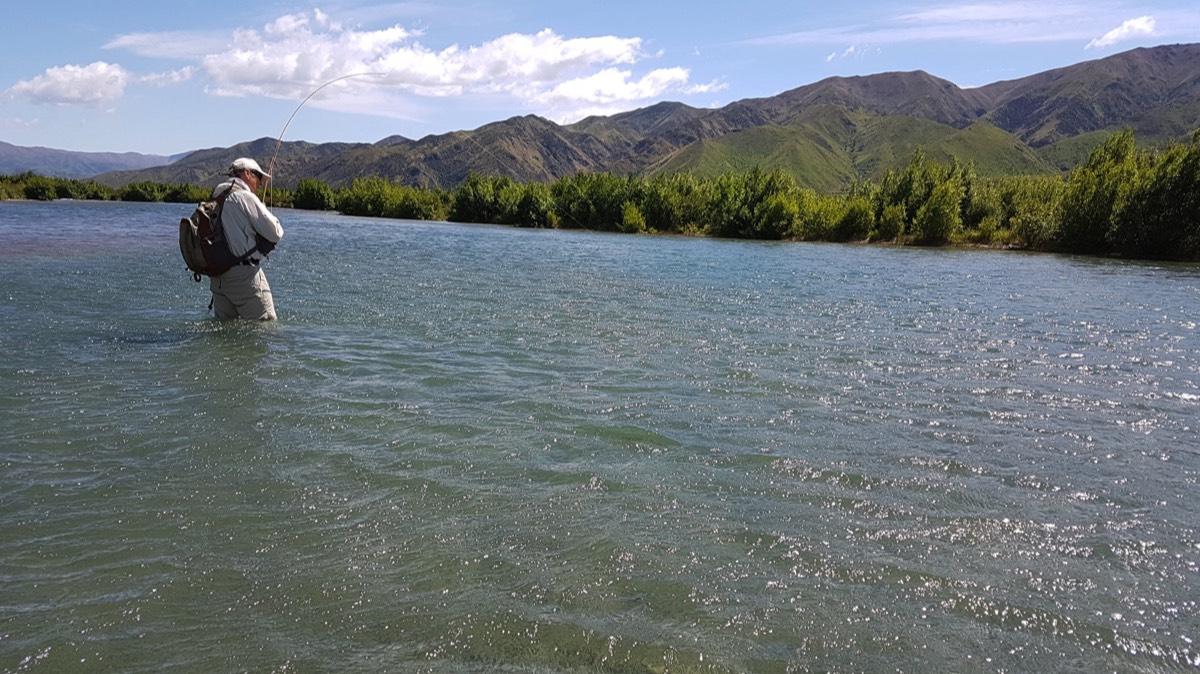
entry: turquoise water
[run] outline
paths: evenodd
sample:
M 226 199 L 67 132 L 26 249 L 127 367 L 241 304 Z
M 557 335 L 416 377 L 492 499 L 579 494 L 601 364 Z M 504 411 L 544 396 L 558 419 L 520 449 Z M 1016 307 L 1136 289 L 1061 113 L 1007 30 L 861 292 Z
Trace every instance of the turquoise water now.
M 281 320 L 274 324 L 218 323 L 206 318 L 207 292 L 184 272 L 174 245 L 180 205 L 2 202 L 0 223 L 0 672 L 1194 672 L 1200 663 L 1200 505 L 1200 268 L 1003 252 L 693 240 L 375 220 L 282 210 L 287 235 L 267 268 Z

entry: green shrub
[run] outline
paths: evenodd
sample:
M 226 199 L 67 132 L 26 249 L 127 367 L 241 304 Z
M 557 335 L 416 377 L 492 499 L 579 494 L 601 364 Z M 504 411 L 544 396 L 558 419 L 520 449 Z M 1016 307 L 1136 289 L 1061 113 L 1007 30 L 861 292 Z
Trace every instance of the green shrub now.
M 335 192 L 326 183 L 311 179 L 301 179 L 298 184 L 293 199 L 294 207 L 307 210 L 326 211 L 335 210 L 337 203 Z

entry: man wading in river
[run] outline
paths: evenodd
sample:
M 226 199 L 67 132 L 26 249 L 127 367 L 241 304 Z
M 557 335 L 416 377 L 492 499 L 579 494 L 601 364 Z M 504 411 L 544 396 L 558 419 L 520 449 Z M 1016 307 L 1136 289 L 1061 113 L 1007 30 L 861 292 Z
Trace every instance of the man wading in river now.
M 216 317 L 221 319 L 240 318 L 264 320 L 276 320 L 272 293 L 261 264 L 262 259 L 282 238 L 283 230 L 277 217 L 272 214 L 256 194 L 257 190 L 271 178 L 252 158 L 237 158 L 226 171 L 230 179 L 217 186 L 213 192 L 214 198 L 232 187 L 224 203 L 221 220 L 231 253 L 239 257 L 254 249 L 258 249 L 239 264 L 222 274 L 211 278 L 212 308 Z

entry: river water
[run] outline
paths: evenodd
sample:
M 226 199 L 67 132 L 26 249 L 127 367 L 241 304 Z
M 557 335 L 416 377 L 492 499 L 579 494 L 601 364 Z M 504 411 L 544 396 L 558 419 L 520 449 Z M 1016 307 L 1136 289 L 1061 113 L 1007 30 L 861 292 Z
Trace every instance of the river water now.
M 269 325 L 207 319 L 207 285 L 192 282 L 176 253 L 175 224 L 190 209 L 180 205 L 4 202 L 0 218 L 0 672 L 1196 672 L 1200 655 L 1200 267 L 999 252 L 662 238 L 364 219 L 282 210 L 287 235 L 267 267 L 281 321 Z

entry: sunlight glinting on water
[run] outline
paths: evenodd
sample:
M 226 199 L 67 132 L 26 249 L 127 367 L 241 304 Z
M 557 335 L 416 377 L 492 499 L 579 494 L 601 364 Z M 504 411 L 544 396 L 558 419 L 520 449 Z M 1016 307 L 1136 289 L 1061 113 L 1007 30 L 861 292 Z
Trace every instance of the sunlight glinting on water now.
M 1200 283 L 1196 268 L 1005 253 L 693 240 L 370 220 L 285 211 L 286 238 L 267 268 L 282 320 L 267 326 L 205 320 L 206 294 L 179 271 L 168 231 L 119 249 L 49 250 L 26 242 L 39 218 L 76 228 L 121 208 L 125 227 L 155 227 L 175 213 L 169 205 L 0 203 L 1 438 L 0 669 L 7 671 L 905 671 L 1159 671 L 1199 667 L 1197 603 L 1200 372 L 1195 309 Z

